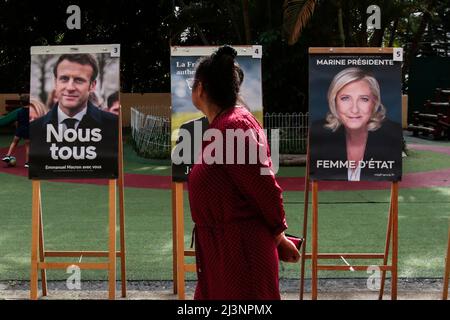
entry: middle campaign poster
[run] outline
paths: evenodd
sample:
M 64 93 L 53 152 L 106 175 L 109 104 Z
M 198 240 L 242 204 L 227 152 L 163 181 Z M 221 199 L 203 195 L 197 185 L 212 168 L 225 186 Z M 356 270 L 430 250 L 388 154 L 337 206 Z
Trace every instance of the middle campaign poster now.
M 172 106 L 171 129 L 172 161 L 172 180 L 176 182 L 187 181 L 189 173 L 201 150 L 203 134 L 209 125 L 206 117 L 192 104 L 192 86 L 195 74 L 196 65 L 201 58 L 210 55 L 219 48 L 214 46 L 196 47 L 171 47 L 171 58 L 170 62 L 171 72 L 171 90 Z M 251 111 L 261 124 L 263 123 L 262 81 L 261 68 L 262 46 L 233 46 L 238 54 L 235 60 L 243 71 L 244 79 L 240 88 L 240 95 L 238 103 L 242 104 Z M 189 144 L 185 142 L 179 134 L 181 128 L 189 131 L 191 140 Z M 182 143 L 191 147 L 181 149 L 176 147 Z

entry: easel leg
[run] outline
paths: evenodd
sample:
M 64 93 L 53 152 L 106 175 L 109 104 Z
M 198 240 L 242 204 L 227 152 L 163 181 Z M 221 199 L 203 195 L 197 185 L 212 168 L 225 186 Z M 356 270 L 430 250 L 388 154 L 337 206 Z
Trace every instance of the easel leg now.
M 308 143 L 307 159 L 305 176 L 304 199 L 304 208 L 302 237 L 305 239 L 302 246 L 301 257 L 300 285 L 300 297 L 299 295 L 300 300 L 303 300 L 304 292 L 305 265 L 306 244 L 307 236 L 308 219 L 309 199 L 309 183 L 310 185 L 309 176 L 309 145 Z
M 125 235 L 125 225 L 124 202 L 124 194 L 123 175 L 121 178 L 120 175 L 118 180 L 119 188 L 119 210 L 120 238 L 120 254 L 121 276 L 121 293 L 123 298 L 125 298 L 127 294 L 127 287 L 126 264 L 126 258 Z
M 118 179 L 119 197 L 119 212 L 120 234 L 120 255 L 121 263 L 120 261 L 121 269 L 121 287 L 122 297 L 125 298 L 127 293 L 126 259 L 125 234 L 125 218 L 124 195 L 124 183 L 123 160 L 123 147 L 122 124 L 122 112 L 120 108 L 119 116 L 119 143 L 118 147 L 119 151 L 119 175 Z
M 447 300 L 448 298 L 449 281 L 450 267 L 450 227 L 449 225 L 448 237 L 447 252 L 445 262 L 446 260 L 444 276 L 443 291 L 443 300 Z
M 42 203 L 40 200 L 39 209 L 39 258 L 40 262 L 45 262 L 45 254 L 44 243 L 43 222 Z M 47 296 L 47 284 L 46 271 L 45 269 L 41 269 L 41 276 L 42 290 L 42 294 L 43 296 Z M 41 199 L 41 194 L 39 189 L 39 199 Z
M 388 220 L 386 236 L 385 248 L 383 261 L 383 265 L 387 265 L 388 261 L 390 245 L 392 229 L 393 204 L 393 194 L 391 190 L 390 204 Z M 384 290 L 386 277 L 386 271 L 384 270 L 383 269 L 382 273 L 380 285 L 380 290 L 378 299 L 381 300 L 383 299 Z
M 397 300 L 397 282 L 398 272 L 397 274 L 398 268 L 398 182 L 393 182 L 392 185 L 393 200 L 393 204 L 392 233 L 392 260 L 391 283 L 391 300 Z
M 313 213 L 312 218 L 312 253 L 311 260 L 312 268 L 312 297 L 311 295 L 312 300 L 317 300 L 318 282 L 317 260 L 318 258 L 318 185 L 317 181 L 313 181 L 312 186 L 312 209 Z
M 31 253 L 31 262 L 30 285 L 30 299 L 37 300 L 38 296 L 38 264 L 39 242 L 39 220 L 40 196 L 40 181 L 32 180 L 32 217 L 31 226 L 32 230 Z
M 172 183 L 172 229 L 173 251 L 173 294 L 177 294 L 178 285 L 177 260 L 177 220 L 176 199 L 176 183 Z
M 175 183 L 176 220 L 176 235 L 177 271 L 177 287 L 178 297 L 181 301 L 185 299 L 185 285 L 184 262 L 184 224 L 183 201 L 183 183 Z
M 116 280 L 116 180 L 109 180 L 109 300 L 115 300 Z

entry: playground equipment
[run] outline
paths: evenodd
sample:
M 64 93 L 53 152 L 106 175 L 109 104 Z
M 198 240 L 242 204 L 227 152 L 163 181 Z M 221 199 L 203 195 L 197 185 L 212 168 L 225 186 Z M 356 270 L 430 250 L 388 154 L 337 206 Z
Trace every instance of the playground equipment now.
M 424 113 L 417 111 L 414 112 L 412 123 L 408 125 L 408 130 L 413 132 L 413 136 L 419 136 L 419 134 L 426 135 L 432 135 L 434 139 L 450 139 L 450 89 L 445 89 L 437 88 L 435 92 L 434 102 L 428 99 L 424 106 L 427 111 Z
M 0 127 L 8 126 L 9 125 L 17 120 L 17 115 L 20 109 L 16 109 L 3 116 L 0 116 Z

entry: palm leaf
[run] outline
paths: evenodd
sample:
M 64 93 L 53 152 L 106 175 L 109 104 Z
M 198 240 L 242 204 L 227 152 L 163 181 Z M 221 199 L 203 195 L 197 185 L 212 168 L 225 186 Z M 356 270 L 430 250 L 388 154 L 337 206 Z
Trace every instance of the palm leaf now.
M 295 44 L 300 36 L 303 29 L 308 23 L 314 11 L 317 0 L 285 0 L 283 7 L 283 12 L 284 28 L 288 36 L 288 41 L 290 45 Z

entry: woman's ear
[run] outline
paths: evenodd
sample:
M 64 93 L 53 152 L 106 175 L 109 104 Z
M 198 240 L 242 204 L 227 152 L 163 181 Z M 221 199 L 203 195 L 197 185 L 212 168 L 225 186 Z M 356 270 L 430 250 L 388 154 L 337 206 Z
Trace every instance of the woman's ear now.
M 205 94 L 202 82 L 199 81 L 196 85 L 196 90 L 198 90 L 197 93 L 198 91 L 198 96 L 202 98 L 204 98 L 204 92 Z
M 204 87 L 202 82 L 199 82 L 198 85 L 198 96 L 202 102 L 203 101 L 204 103 L 208 103 L 209 100 L 207 92 Z

